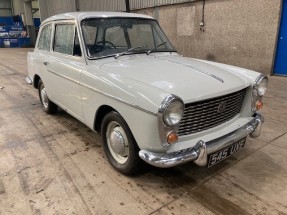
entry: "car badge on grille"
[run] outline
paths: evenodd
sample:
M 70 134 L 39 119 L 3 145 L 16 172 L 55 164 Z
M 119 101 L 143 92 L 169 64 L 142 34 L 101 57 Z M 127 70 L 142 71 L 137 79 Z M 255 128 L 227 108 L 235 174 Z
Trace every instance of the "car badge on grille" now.
M 218 106 L 217 113 L 221 113 L 225 111 L 226 109 L 226 104 L 227 106 L 226 101 L 222 101 L 224 102 L 220 102 Z

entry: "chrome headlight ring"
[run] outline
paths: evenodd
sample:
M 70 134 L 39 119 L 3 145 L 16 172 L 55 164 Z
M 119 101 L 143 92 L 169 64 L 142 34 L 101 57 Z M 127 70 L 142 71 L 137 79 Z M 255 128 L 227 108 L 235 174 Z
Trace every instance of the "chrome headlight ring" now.
M 257 111 L 256 104 L 257 102 L 262 101 L 264 95 L 265 95 L 268 83 L 268 79 L 266 75 L 260 74 L 255 81 L 252 92 L 252 110 L 253 112 Z
M 184 109 L 184 104 L 182 100 L 178 97 L 174 95 L 169 95 L 169 96 L 165 98 L 160 107 L 159 112 L 161 112 L 163 115 L 163 120 L 166 126 L 173 126 L 179 123 L 182 118 Z
M 184 104 L 182 100 L 182 99 L 177 96 L 173 95 L 169 95 L 164 99 L 159 108 L 158 113 L 158 118 L 159 134 L 161 142 L 163 146 L 168 146 L 167 139 L 167 135 L 172 132 L 177 132 L 178 130 L 179 124 L 183 116 L 184 110 Z
M 268 79 L 267 76 L 266 76 L 262 74 L 256 79 L 254 87 L 255 92 L 256 90 L 257 96 L 262 97 L 265 95 L 268 83 Z

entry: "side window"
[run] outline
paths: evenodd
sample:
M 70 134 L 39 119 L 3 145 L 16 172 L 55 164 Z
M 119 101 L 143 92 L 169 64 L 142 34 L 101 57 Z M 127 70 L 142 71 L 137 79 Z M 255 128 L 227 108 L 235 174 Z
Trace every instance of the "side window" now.
M 47 25 L 42 28 L 38 43 L 38 49 L 40 50 L 44 50 L 48 51 L 50 50 L 51 38 L 51 32 L 52 28 L 50 23 L 49 25 Z
M 105 36 L 105 41 L 111 42 L 113 44 L 118 47 L 127 47 L 127 41 L 126 41 L 123 28 L 122 28 L 119 26 L 116 26 L 106 29 Z
M 70 55 L 73 55 L 74 49 L 74 45 L 75 29 L 75 25 L 73 24 L 57 24 L 55 30 L 54 48 L 54 52 L 57 52 Z

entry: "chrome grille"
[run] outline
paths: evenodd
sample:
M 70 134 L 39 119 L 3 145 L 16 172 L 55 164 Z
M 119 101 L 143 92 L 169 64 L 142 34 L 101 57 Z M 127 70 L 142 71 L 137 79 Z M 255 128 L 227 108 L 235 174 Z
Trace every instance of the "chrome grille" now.
M 178 135 L 181 136 L 190 134 L 195 133 L 209 129 L 228 121 L 235 117 L 238 113 L 239 114 L 241 109 L 246 92 L 246 89 L 244 89 L 233 93 L 222 96 L 201 101 L 187 104 L 185 104 L 185 108 L 183 118 L 180 123 Z

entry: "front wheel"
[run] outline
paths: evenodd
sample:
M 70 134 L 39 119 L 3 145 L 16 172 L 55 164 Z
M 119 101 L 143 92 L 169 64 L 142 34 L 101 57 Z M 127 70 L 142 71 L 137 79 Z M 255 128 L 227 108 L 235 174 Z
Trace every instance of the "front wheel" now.
M 110 112 L 103 118 L 101 133 L 103 141 L 103 145 L 104 151 L 109 162 L 115 169 L 125 175 L 133 175 L 139 172 L 142 167 L 143 163 L 138 154 L 139 149 L 135 140 L 128 126 L 124 120 L 119 113 L 115 112 Z
M 49 114 L 53 114 L 57 112 L 58 108 L 58 106 L 51 101 L 49 99 L 47 94 L 46 89 L 42 81 L 43 80 L 39 80 L 38 87 L 38 89 L 40 100 L 43 110 Z

